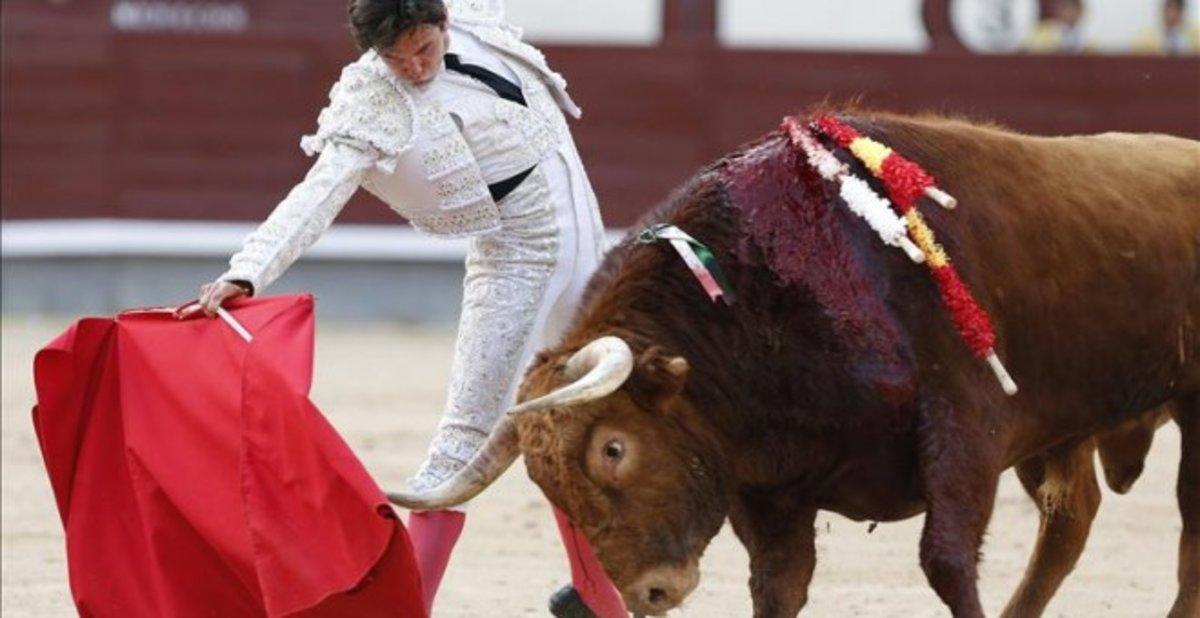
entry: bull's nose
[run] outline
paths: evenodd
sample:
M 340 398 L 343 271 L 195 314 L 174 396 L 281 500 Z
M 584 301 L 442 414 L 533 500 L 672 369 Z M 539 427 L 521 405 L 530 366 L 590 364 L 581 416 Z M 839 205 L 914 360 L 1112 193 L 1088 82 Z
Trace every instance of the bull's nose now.
M 686 566 L 657 566 L 645 572 L 625 591 L 626 603 L 629 609 L 637 613 L 654 615 L 661 614 L 680 605 L 695 588 L 699 580 L 698 564 L 693 563 Z

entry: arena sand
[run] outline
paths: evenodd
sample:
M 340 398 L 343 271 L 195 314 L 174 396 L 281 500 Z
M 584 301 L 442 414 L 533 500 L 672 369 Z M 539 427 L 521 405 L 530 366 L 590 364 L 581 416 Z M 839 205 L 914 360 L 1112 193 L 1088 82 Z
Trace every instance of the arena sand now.
M 385 488 L 396 487 L 418 466 L 438 419 L 453 341 L 452 331 L 381 325 L 320 324 L 313 398 Z M 34 400 L 31 369 L 32 354 L 70 323 L 67 319 L 14 317 L 3 321 L 2 522 L 2 611 L 4 618 L 73 616 L 68 587 L 62 533 L 28 415 Z M 1174 596 L 1177 541 L 1181 525 L 1174 498 L 1175 472 L 1179 456 L 1178 431 L 1171 424 L 1161 429 L 1143 477 L 1128 496 L 1116 496 L 1107 490 L 1085 554 L 1045 614 L 1056 617 L 1132 617 L 1165 615 Z M 435 615 L 450 617 L 503 616 L 546 616 L 546 597 L 569 578 L 548 506 L 519 464 L 470 506 L 468 524 L 437 601 Z M 817 522 L 818 563 L 805 616 L 925 617 L 949 615 L 924 580 L 916 559 L 921 517 L 877 527 L 824 513 Z M 1004 476 L 984 551 L 980 589 L 989 615 L 998 613 L 1021 576 L 1037 530 L 1037 513 L 1010 471 Z M 710 546 L 702 561 L 703 580 L 689 602 L 672 616 L 749 616 L 747 557 L 727 526 Z

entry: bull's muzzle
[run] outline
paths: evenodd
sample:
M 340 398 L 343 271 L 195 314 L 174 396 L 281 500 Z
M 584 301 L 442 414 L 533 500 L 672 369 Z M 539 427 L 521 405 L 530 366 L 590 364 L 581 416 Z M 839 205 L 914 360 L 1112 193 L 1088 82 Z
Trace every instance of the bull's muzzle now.
M 699 570 L 697 561 L 693 560 L 684 566 L 660 565 L 647 570 L 630 585 L 625 587 L 621 592 L 628 610 L 636 613 L 651 615 L 659 615 L 679 606 L 696 587 L 699 581 Z

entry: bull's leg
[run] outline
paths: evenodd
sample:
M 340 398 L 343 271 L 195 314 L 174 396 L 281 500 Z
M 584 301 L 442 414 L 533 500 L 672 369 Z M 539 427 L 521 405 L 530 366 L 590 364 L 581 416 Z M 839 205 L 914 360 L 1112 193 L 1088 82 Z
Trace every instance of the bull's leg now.
M 1179 592 L 1170 614 L 1170 618 L 1200 618 L 1200 394 L 1194 394 L 1180 401 L 1174 415 L 1181 432 L 1182 451 L 1177 488 L 1177 494 L 1183 525 L 1180 542 L 1178 572 Z
M 814 525 L 816 508 L 793 504 L 775 494 L 764 495 L 743 493 L 733 504 L 730 513 L 731 526 L 750 554 L 750 584 L 755 618 L 793 617 L 798 614 L 807 601 L 807 592 L 815 564 Z
M 1093 463 L 1093 446 L 1091 440 L 1063 447 L 1021 463 L 1016 468 L 1019 479 L 1030 497 L 1037 503 L 1041 517 L 1037 542 L 1023 579 L 1004 611 L 1003 616 L 1010 618 L 1036 617 L 1040 615 L 1065 578 L 1074 567 L 1084 547 L 1101 498 Z
M 977 589 L 977 566 L 982 539 L 992 510 L 1000 471 L 996 454 L 981 421 L 939 399 L 922 400 L 918 430 L 920 441 L 918 457 L 927 511 L 920 546 L 920 562 L 930 584 L 956 618 L 980 618 L 984 616 Z

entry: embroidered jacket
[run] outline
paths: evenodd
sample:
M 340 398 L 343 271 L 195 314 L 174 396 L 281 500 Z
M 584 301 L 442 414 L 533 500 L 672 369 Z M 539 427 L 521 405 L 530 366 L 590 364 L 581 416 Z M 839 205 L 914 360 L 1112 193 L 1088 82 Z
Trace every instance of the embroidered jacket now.
M 521 78 L 528 108 L 502 99 L 469 78 L 443 73 L 429 89 L 418 89 L 397 78 L 378 54 L 371 50 L 343 69 L 340 79 L 330 90 L 330 104 L 319 114 L 317 132 L 301 138 L 301 148 L 310 156 L 319 155 L 303 181 L 294 187 L 230 260 L 230 267 L 219 279 L 230 281 L 247 281 L 257 293 L 278 278 L 327 228 L 359 186 L 367 189 L 421 231 L 440 236 L 472 236 L 495 231 L 500 227 L 500 215 L 487 186 L 534 165 L 569 140 L 560 109 L 578 118 L 580 111 L 567 94 L 565 80 L 549 68 L 541 52 L 520 40 L 521 31 L 506 24 L 498 0 L 449 1 L 453 36 L 472 36 L 505 58 Z

